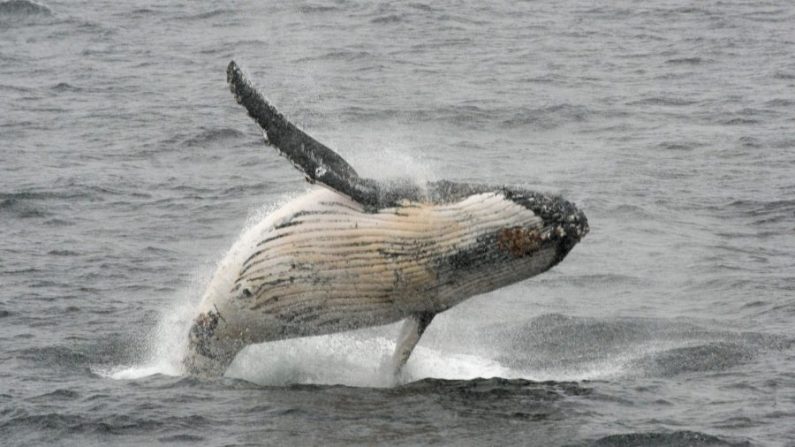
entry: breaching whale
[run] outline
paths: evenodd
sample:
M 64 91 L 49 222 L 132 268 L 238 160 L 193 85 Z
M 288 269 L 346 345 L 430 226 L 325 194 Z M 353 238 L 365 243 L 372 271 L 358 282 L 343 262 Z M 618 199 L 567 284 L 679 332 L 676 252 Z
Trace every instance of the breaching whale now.
M 560 262 L 590 229 L 584 213 L 562 198 L 517 188 L 439 181 L 418 185 L 408 181 L 381 182 L 362 177 L 340 156 L 296 127 L 264 99 L 233 60 L 227 68 L 227 81 L 236 100 L 263 129 L 266 141 L 296 166 L 310 183 L 324 186 L 292 200 L 247 231 L 222 260 L 204 294 L 188 336 L 188 351 L 183 362 L 188 373 L 207 376 L 222 375 L 239 351 L 247 345 L 295 337 L 320 335 L 404 321 L 392 360 L 394 371 L 398 373 L 434 316 L 467 299 L 542 273 Z

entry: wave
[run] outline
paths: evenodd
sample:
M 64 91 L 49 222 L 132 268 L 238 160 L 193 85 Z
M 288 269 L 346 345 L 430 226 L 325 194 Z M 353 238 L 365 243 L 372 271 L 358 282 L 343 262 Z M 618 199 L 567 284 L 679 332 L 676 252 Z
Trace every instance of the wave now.
M 700 432 L 686 431 L 676 431 L 672 432 L 646 432 L 630 433 L 609 435 L 581 445 L 593 447 L 671 447 L 677 446 L 700 447 L 707 447 L 750 446 L 749 442 L 730 442 L 721 438 Z
M 16 351 L 16 355 L 19 359 L 34 362 L 39 365 L 46 368 L 57 367 L 61 369 L 72 370 L 78 370 L 90 362 L 90 357 L 84 353 L 68 347 L 62 346 L 48 346 L 37 348 L 29 348 L 18 351 Z
M 702 144 L 696 142 L 688 141 L 679 141 L 675 142 L 671 141 L 663 141 L 658 144 L 657 148 L 667 151 L 691 151 L 696 148 L 702 146 Z
M 511 129 L 528 127 L 547 130 L 553 129 L 572 123 L 587 122 L 596 112 L 583 106 L 566 103 L 553 104 L 536 107 L 527 106 L 491 108 L 473 104 L 448 104 L 430 108 L 421 108 L 408 110 L 358 107 L 345 107 L 335 113 L 343 120 L 357 122 L 389 121 L 446 123 L 458 127 L 471 127 Z
M 665 63 L 675 65 L 700 65 L 708 61 L 702 58 L 698 57 L 684 57 L 682 58 L 677 58 L 666 60 Z
M 55 256 L 72 257 L 77 256 L 80 254 L 76 252 L 71 250 L 62 249 L 58 249 L 56 250 L 52 250 L 47 253 L 50 256 Z
M 177 17 L 178 20 L 201 20 L 212 19 L 218 17 L 227 17 L 234 16 L 238 11 L 231 9 L 215 9 L 195 14 L 194 14 Z
M 30 414 L 24 410 L 20 410 L 16 416 L 7 419 L 0 423 L 0 433 L 14 433 L 29 430 L 36 432 L 44 430 L 57 438 L 51 440 L 54 445 L 60 443 L 62 434 L 85 433 L 122 435 L 145 434 L 150 434 L 157 431 L 177 427 L 189 428 L 207 425 L 212 422 L 199 415 L 179 416 L 172 416 L 152 418 L 123 415 L 109 415 L 101 417 L 56 413 Z
M 485 345 L 500 346 L 501 355 L 497 358 L 504 366 L 516 371 L 531 372 L 537 377 L 568 378 L 572 380 L 627 377 L 668 377 L 699 371 L 724 371 L 749 362 L 764 352 L 785 349 L 792 345 L 793 340 L 770 335 L 710 329 L 693 323 L 656 319 L 625 318 L 621 319 L 598 319 L 574 317 L 547 313 L 528 322 L 484 330 L 480 335 Z
M 649 97 L 627 103 L 627 105 L 653 105 L 677 107 L 695 105 L 693 104 L 698 104 L 698 101 L 683 98 L 659 96 L 655 96 Z
M 78 188 L 65 188 L 57 190 L 48 190 L 44 189 L 10 192 L 0 192 L 0 200 L 7 201 L 10 203 L 14 203 L 18 201 L 34 201 L 57 200 L 70 200 L 84 198 L 89 198 L 98 193 L 103 194 L 121 194 L 121 192 L 110 189 L 97 186 L 89 186 L 67 185 L 68 186 L 78 186 Z
M 29 0 L 7 0 L 9 1 L 0 2 L 0 17 L 15 17 L 40 16 L 48 16 L 52 15 L 52 10 L 48 7 L 42 4 Z
M 552 129 L 568 123 L 577 123 L 587 121 L 592 114 L 591 110 L 584 106 L 564 103 L 536 108 L 525 108 L 521 109 L 510 118 L 503 120 L 502 125 L 506 127 L 523 127 L 528 125 L 544 129 Z
M 294 60 L 293 63 L 305 63 L 323 61 L 334 61 L 351 62 L 365 60 L 373 60 L 373 54 L 367 51 L 343 49 L 345 48 L 328 52 L 318 55 L 302 57 Z M 304 113 L 312 113 L 308 111 Z
M 701 343 L 694 346 L 675 347 L 645 356 L 633 362 L 633 367 L 640 371 L 645 371 L 656 377 L 669 377 L 692 372 L 720 371 L 734 367 L 751 361 L 755 355 L 755 347 L 744 343 L 721 341 Z
M 14 198 L 4 198 L 0 197 L 0 214 L 7 213 L 11 214 L 13 217 L 21 219 L 36 218 L 42 218 L 50 215 L 44 208 L 35 206 L 22 200 Z
M 795 200 L 786 199 L 776 200 L 756 200 L 747 199 L 743 200 L 736 200 L 729 203 L 725 208 L 733 210 L 741 215 L 752 219 L 754 225 L 758 225 L 774 223 L 789 222 L 795 214 Z
M 240 139 L 246 135 L 242 132 L 232 128 L 212 128 L 210 129 L 202 129 L 199 133 L 184 140 L 183 144 L 188 147 L 200 146 L 200 147 L 228 140 Z
M 96 185 L 86 185 L 71 180 L 63 182 L 55 189 L 43 188 L 34 188 L 23 190 L 4 192 L 0 192 L 0 213 L 7 212 L 15 214 L 19 217 L 42 217 L 50 215 L 47 207 L 53 203 L 60 203 L 77 201 L 81 200 L 100 201 L 115 197 L 116 198 L 126 197 L 140 199 L 152 198 L 150 194 L 140 191 L 132 186 L 128 189 Z M 53 222 L 57 225 L 63 222 Z
M 776 98 L 766 101 L 763 105 L 766 107 L 777 108 L 775 107 L 785 108 L 789 108 L 795 105 L 795 100 L 790 99 L 786 98 Z M 795 76 L 792 77 L 795 79 Z
M 71 92 L 75 93 L 83 91 L 83 88 L 77 87 L 65 82 L 61 82 L 51 86 L 51 90 L 58 93 Z
M 0 91 L 4 90 L 7 91 L 11 91 L 17 93 L 28 93 L 32 91 L 32 89 L 27 87 L 17 86 L 4 84 L 0 84 Z M 33 123 L 15 123 L 16 125 L 25 126 L 32 124 Z M 0 55 L 0 60 L 5 60 L 6 58 Z M 5 123 L 3 127 L 7 126 Z M 8 61 L 13 61 L 12 59 Z
M 756 119 L 746 118 L 733 118 L 719 121 L 720 124 L 727 126 L 738 126 L 755 125 L 760 123 L 761 121 Z
M 305 5 L 299 6 L 299 12 L 303 14 L 316 14 L 327 13 L 341 10 L 339 6 L 323 5 L 309 4 Z
M 65 389 L 57 389 L 54 391 L 45 393 L 28 399 L 29 401 L 34 402 L 43 402 L 47 403 L 57 401 L 67 401 L 79 399 L 81 394 L 73 390 Z
M 400 23 L 405 21 L 407 17 L 402 14 L 388 14 L 371 19 L 371 23 L 380 25 Z

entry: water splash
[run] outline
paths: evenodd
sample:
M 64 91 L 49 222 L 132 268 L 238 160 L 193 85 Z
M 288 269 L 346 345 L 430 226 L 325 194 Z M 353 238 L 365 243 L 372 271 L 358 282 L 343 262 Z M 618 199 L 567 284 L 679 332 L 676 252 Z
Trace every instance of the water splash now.
M 267 386 L 282 386 L 292 384 L 342 385 L 364 387 L 387 387 L 429 378 L 453 380 L 467 380 L 498 377 L 509 379 L 571 381 L 607 379 L 626 375 L 636 360 L 659 348 L 650 346 L 627 353 L 577 365 L 552 368 L 515 367 L 496 357 L 503 354 L 497 346 L 492 355 L 465 353 L 453 346 L 417 346 L 400 376 L 395 378 L 390 367 L 392 354 L 395 348 L 394 337 L 388 334 L 390 326 L 378 330 L 380 335 L 364 334 L 360 331 L 279 341 L 250 346 L 240 354 L 227 371 L 227 376 L 241 379 Z
M 161 312 L 159 321 L 153 330 L 144 337 L 145 353 L 144 360 L 137 364 L 92 367 L 92 371 L 99 376 L 119 380 L 131 380 L 140 379 L 159 374 L 171 376 L 179 376 L 184 374 L 182 362 L 187 352 L 187 343 L 189 330 L 197 314 L 201 298 L 207 289 L 212 276 L 226 256 L 222 253 L 215 258 L 220 260 L 214 265 L 207 264 L 197 269 L 187 287 L 170 300 L 170 304 Z M 236 240 L 239 241 L 250 236 L 250 230 L 259 224 L 294 196 L 286 195 L 276 202 L 264 205 L 249 212 L 242 230 Z M 236 247 L 232 246 L 227 253 Z
M 391 357 L 395 347 L 394 337 L 388 337 L 383 334 L 369 337 L 353 332 L 278 341 L 252 346 L 240 354 L 227 372 L 227 376 L 238 378 L 264 385 L 279 386 L 298 383 L 374 387 L 386 387 L 427 378 L 460 379 L 471 379 L 479 377 L 523 377 L 522 373 L 503 366 L 498 361 L 492 359 L 422 347 L 417 348 L 410 359 L 400 377 L 394 377 L 391 368 Z
M 146 354 L 142 362 L 131 365 L 120 365 L 96 367 L 92 368 L 92 372 L 102 377 L 118 380 L 131 380 L 140 379 L 154 375 L 178 376 L 183 374 L 182 360 L 186 354 L 187 346 L 187 337 L 190 326 L 196 314 L 195 290 L 201 290 L 195 286 L 189 288 L 176 299 L 172 303 L 169 308 L 162 312 L 160 320 L 151 333 L 146 336 L 144 341 Z
M 394 140 L 394 135 L 401 133 L 396 129 L 394 133 L 373 130 L 366 129 L 356 129 L 356 138 L 344 142 L 346 160 L 356 169 L 360 176 L 381 180 L 400 178 L 409 178 L 419 185 L 431 181 L 438 180 L 439 166 L 432 160 L 427 157 L 417 153 L 417 145 L 407 139 Z

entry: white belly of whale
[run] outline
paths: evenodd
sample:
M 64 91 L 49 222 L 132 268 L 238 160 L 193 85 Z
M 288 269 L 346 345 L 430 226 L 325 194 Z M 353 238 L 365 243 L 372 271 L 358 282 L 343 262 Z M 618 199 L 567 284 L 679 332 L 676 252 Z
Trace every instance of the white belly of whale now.
M 539 273 L 547 269 L 555 255 L 553 248 L 540 250 L 532 256 L 517 257 L 504 252 L 507 262 L 489 262 L 486 268 L 477 268 L 457 274 L 455 266 L 446 269 L 444 260 L 473 249 L 472 257 L 491 255 L 476 249 L 484 240 L 507 228 L 542 229 L 543 221 L 530 210 L 507 199 L 499 192 L 476 194 L 454 203 L 439 205 L 407 202 L 395 207 L 367 213 L 360 204 L 331 190 L 316 189 L 291 201 L 243 234 L 220 264 L 200 304 L 200 312 L 218 311 L 224 320 L 215 335 L 235 338 L 247 344 L 292 337 L 321 334 L 395 322 L 415 312 L 440 312 L 473 295 L 486 292 L 527 277 L 527 269 L 537 268 Z M 506 247 L 491 247 L 498 252 Z

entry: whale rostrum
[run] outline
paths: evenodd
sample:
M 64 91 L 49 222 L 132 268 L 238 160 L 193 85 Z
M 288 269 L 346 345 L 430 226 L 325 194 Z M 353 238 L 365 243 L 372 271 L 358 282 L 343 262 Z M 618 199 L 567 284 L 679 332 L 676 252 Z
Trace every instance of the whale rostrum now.
M 405 321 L 398 338 L 392 364 L 395 373 L 399 372 L 435 315 L 464 300 L 537 275 L 558 264 L 589 231 L 586 216 L 571 203 L 559 197 L 512 187 L 437 181 L 419 185 L 407 180 L 383 182 L 361 177 L 340 155 L 300 130 L 266 101 L 233 60 L 227 68 L 227 80 L 234 97 L 265 132 L 266 140 L 302 172 L 308 182 L 324 186 L 293 199 L 245 232 L 222 260 L 204 294 L 190 332 L 184 365 L 188 373 L 207 376 L 222 375 L 239 351 L 247 345 L 296 337 L 320 335 Z

